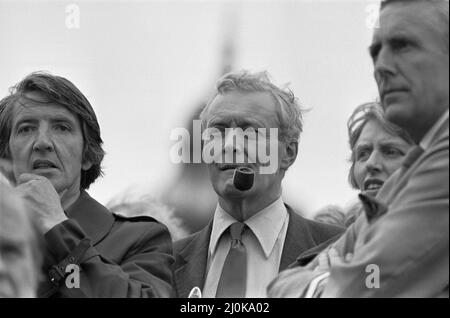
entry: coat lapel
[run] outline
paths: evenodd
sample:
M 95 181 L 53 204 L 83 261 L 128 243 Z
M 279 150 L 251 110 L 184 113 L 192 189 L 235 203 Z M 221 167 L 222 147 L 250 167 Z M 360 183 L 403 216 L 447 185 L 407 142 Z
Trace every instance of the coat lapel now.
M 179 260 L 183 265 L 176 269 L 174 273 L 174 278 L 176 286 L 178 297 L 183 298 L 187 298 L 194 287 L 198 287 L 202 290 L 205 280 L 210 236 L 212 229 L 212 221 L 210 224 L 197 234 L 193 238 L 179 254 L 178 253 Z
M 86 237 L 90 239 L 93 246 L 99 242 L 110 232 L 114 222 L 114 216 L 102 205 L 93 199 L 83 190 L 76 202 L 65 211 L 68 218 L 76 221 L 86 235 Z M 42 282 L 39 288 L 38 295 L 40 297 L 51 297 L 57 290 L 48 280 Z M 56 260 L 49 256 L 51 254 L 46 252 L 44 267 L 44 272 L 46 272 L 51 265 L 58 265 L 54 263 L 61 260 Z
M 79 198 L 66 212 L 68 218 L 76 220 L 91 241 L 92 245 L 95 245 L 99 242 L 110 232 L 114 222 L 114 217 L 112 213 L 102 205 L 92 198 L 83 190 Z
M 287 268 L 294 268 L 300 266 L 305 266 L 309 263 L 319 254 L 328 247 L 339 239 L 342 235 L 343 234 L 337 234 L 335 236 L 324 242 L 323 242 L 316 246 L 307 250 L 299 255 L 296 260 L 295 263 L 289 264 L 291 265 Z
M 418 158 L 415 158 L 414 162 L 406 163 L 409 167 L 403 171 L 401 169 L 396 171 L 386 182 L 379 192 L 375 198 L 387 206 L 389 206 L 403 189 L 409 181 L 411 174 L 415 171 L 416 167 L 420 164 L 424 157 L 428 155 L 430 149 L 425 149 L 425 152 L 421 154 Z M 430 148 L 436 144 L 442 142 L 442 140 L 448 140 L 449 136 L 449 119 L 447 119 L 442 125 L 436 133 Z
M 286 205 L 287 210 L 289 214 L 289 223 L 280 264 L 280 271 L 285 270 L 290 264 L 294 263 L 299 255 L 303 252 L 315 246 L 315 243 L 306 224 L 304 219 L 293 210 L 290 206 Z

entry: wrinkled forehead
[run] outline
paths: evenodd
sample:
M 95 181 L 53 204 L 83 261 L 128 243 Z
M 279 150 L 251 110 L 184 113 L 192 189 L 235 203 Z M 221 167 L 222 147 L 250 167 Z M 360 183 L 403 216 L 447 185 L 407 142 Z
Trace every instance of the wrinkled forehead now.
M 55 103 L 49 100 L 44 96 L 37 92 L 30 92 L 24 94 L 17 99 L 13 104 L 12 114 L 12 118 L 11 118 L 13 125 L 25 117 L 25 118 L 30 119 L 35 118 L 50 119 L 55 117 L 59 117 L 66 118 L 75 122 L 79 123 L 78 116 L 71 111 L 66 106 Z
M 426 38 L 431 37 L 447 37 L 448 33 L 448 20 L 446 24 L 442 15 L 435 6 L 429 4 L 424 1 L 400 1 L 389 4 L 381 10 L 380 15 L 379 28 L 376 28 L 374 34 L 374 40 L 391 35 L 396 35 L 395 33 L 399 33 L 412 34 Z
M 247 92 L 233 91 L 217 95 L 211 103 L 206 116 L 206 120 L 208 121 L 219 118 L 225 120 L 231 120 L 254 119 L 270 123 L 274 126 L 278 126 L 278 112 L 276 100 L 272 94 L 268 92 Z

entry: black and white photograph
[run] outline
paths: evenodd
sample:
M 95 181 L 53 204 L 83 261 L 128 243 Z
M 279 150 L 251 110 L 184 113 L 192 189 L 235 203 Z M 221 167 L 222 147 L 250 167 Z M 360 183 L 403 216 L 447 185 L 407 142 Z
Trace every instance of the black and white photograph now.
M 449 0 L 0 0 L 0 298 L 154 298 L 177 299 L 171 309 L 176 313 L 194 313 L 211 316 L 279 313 L 274 300 L 288 297 L 295 307 L 295 298 L 449 298 Z

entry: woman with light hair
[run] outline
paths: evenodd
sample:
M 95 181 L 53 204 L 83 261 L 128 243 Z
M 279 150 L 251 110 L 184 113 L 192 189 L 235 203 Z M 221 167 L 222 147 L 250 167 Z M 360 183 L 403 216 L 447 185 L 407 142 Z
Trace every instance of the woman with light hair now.
M 349 144 L 351 151 L 351 155 L 350 159 L 351 165 L 349 172 L 348 179 L 352 187 L 372 197 L 376 196 L 379 190 L 387 179 L 400 167 L 406 154 L 414 144 L 410 136 L 403 130 L 385 119 L 383 110 L 379 104 L 375 102 L 361 104 L 352 113 L 347 123 L 349 140 Z M 347 227 L 355 221 L 357 217 L 361 214 L 362 208 L 360 201 L 356 201 L 347 207 L 343 213 L 339 207 L 333 206 L 327 206 L 316 213 L 315 220 L 336 225 Z
M 352 187 L 374 198 L 384 183 L 396 170 L 400 168 L 405 156 L 414 144 L 412 138 L 401 128 L 387 121 L 384 116 L 384 111 L 378 103 L 373 102 L 360 105 L 353 112 L 348 121 L 348 129 L 349 143 L 351 151 L 351 165 L 348 178 Z M 347 214 L 345 225 L 348 226 L 358 217 L 361 212 L 361 208 L 351 207 Z

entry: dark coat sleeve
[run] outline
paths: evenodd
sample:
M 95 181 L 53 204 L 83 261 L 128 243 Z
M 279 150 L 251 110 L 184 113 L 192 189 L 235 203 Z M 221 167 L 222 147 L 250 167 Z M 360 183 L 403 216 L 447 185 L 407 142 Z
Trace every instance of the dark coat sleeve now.
M 80 272 L 79 288 L 68 288 L 66 282 L 67 276 L 58 282 L 53 282 L 53 287 L 46 296 L 76 297 L 172 297 L 172 278 L 171 267 L 173 262 L 171 238 L 166 226 L 156 222 L 125 222 L 118 225 L 119 229 L 113 233 L 109 234 L 104 240 L 94 247 L 90 239 L 75 220 L 70 219 L 56 226 L 45 235 L 48 251 L 47 256 L 63 271 L 66 264 L 79 264 Z M 110 260 L 103 254 L 111 254 L 104 251 L 113 250 L 113 255 L 123 254 L 117 263 Z M 53 271 L 59 272 L 57 266 L 52 266 Z

